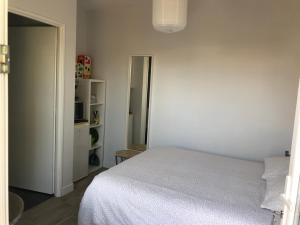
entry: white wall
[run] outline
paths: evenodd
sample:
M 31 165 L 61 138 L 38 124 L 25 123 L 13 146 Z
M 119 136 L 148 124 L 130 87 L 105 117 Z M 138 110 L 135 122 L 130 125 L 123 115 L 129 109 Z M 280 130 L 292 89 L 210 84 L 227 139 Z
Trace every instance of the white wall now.
M 9 7 L 15 8 L 40 15 L 61 23 L 65 24 L 66 31 L 65 36 L 66 41 L 65 44 L 65 59 L 64 63 L 65 75 L 64 83 L 65 87 L 64 98 L 64 129 L 63 138 L 64 142 L 63 157 L 62 167 L 63 173 L 63 178 L 62 182 L 63 188 L 63 192 L 70 191 L 72 187 L 73 169 L 73 150 L 74 112 L 74 80 L 75 66 L 74 62 L 75 58 L 76 36 L 76 0 L 9 0 Z
M 113 158 L 114 151 L 124 148 L 126 141 L 126 133 L 128 69 L 129 54 L 154 54 L 151 112 L 150 137 L 150 146 L 175 145 L 242 158 L 259 160 L 268 155 L 278 154 L 290 148 L 295 107 L 300 55 L 300 20 L 299 16 L 300 6 L 299 1 L 289 0 L 189 0 L 188 26 L 184 31 L 169 35 L 154 31 L 151 24 L 151 1 L 142 0 L 130 5 L 109 7 L 88 13 L 88 52 L 93 56 L 95 76 L 108 80 L 105 149 L 105 166 L 114 165 Z
M 77 11 L 77 20 L 76 39 L 76 55 L 83 54 L 87 54 L 88 56 L 87 49 L 87 43 L 88 39 L 87 38 L 89 35 L 87 31 L 87 15 L 85 12 L 84 7 L 85 1 L 79 0 L 78 0 Z

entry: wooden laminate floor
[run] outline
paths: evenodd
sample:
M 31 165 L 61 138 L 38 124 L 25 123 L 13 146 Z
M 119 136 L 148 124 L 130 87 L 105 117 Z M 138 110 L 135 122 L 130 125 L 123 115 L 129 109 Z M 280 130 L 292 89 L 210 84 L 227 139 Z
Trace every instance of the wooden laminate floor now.
M 77 225 L 77 216 L 80 202 L 85 191 L 87 187 L 91 182 L 93 180 L 94 176 L 101 172 L 105 170 L 104 168 L 100 170 L 91 174 L 87 177 L 75 183 L 74 191 L 64 197 L 58 198 L 53 197 L 46 201 L 24 212 L 20 220 L 16 225 Z

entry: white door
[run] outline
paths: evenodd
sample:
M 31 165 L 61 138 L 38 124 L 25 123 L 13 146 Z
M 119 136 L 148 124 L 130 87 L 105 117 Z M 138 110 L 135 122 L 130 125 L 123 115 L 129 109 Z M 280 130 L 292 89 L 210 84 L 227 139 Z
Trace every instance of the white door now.
M 299 181 L 300 175 L 300 87 L 298 90 L 298 94 L 296 114 L 294 128 L 293 140 L 291 154 L 289 173 L 286 180 L 286 185 L 284 197 L 285 201 L 285 205 L 284 214 L 282 221 L 282 225 L 298 225 L 299 223 L 300 191 Z M 298 203 L 297 201 L 298 198 Z
M 13 27 L 9 29 L 9 42 L 11 50 L 11 71 L 9 79 L 9 170 L 10 186 L 17 187 L 50 194 L 54 194 L 54 169 L 55 127 L 55 93 L 57 33 L 57 29 L 53 27 Z
M 8 171 L 7 167 L 8 163 L 7 159 L 8 149 L 8 74 L 0 71 L 0 224 L 8 225 Z M 0 45 L 7 45 L 7 17 L 8 11 L 7 7 L 8 1 L 6 0 L 1 0 L 0 3 Z

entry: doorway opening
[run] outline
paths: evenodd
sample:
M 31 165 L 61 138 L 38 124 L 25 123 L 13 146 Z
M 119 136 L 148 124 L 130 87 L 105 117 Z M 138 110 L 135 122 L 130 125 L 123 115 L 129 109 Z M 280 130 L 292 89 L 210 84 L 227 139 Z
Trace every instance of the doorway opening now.
M 127 145 L 128 149 L 137 150 L 144 150 L 147 148 L 149 129 L 149 118 L 150 96 L 151 85 L 152 75 L 152 67 L 153 61 L 152 56 L 131 56 L 130 61 L 130 68 L 129 101 L 128 112 L 127 135 Z
M 9 181 L 11 196 L 18 196 L 12 204 L 17 208 L 19 204 L 23 204 L 25 210 L 29 209 L 46 200 L 53 196 L 55 192 L 55 164 L 56 136 L 56 121 L 57 65 L 58 43 L 58 28 L 46 23 L 12 13 L 8 13 L 8 40 L 10 47 L 11 69 L 10 75 L 8 80 L 9 88 Z M 23 201 L 22 203 L 16 201 Z

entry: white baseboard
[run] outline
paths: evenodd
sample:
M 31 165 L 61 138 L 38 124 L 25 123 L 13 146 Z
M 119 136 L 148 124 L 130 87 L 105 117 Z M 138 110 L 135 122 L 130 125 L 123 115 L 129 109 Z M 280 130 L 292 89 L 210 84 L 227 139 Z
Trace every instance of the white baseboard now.
M 62 186 L 61 192 L 61 196 L 63 196 L 73 191 L 74 189 L 74 184 L 72 183 L 68 185 L 67 185 L 63 187 Z

